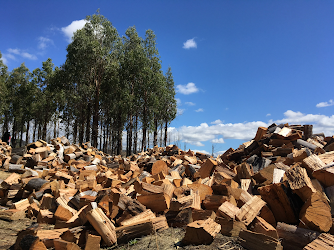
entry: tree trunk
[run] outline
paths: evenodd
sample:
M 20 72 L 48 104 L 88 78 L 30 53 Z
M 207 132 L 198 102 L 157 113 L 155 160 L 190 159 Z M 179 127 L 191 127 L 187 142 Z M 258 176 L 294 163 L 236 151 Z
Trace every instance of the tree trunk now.
M 47 115 L 45 115 L 44 120 L 43 128 L 42 139 L 46 141 L 47 128 L 48 118 L 47 120 Z
M 137 149 L 138 135 L 138 115 L 136 115 L 135 118 L 135 126 L 134 131 L 135 129 L 134 138 L 134 144 L 133 149 L 135 154 L 137 153 Z
M 99 103 L 100 87 L 100 83 L 97 79 L 96 82 L 95 99 L 94 107 L 93 120 L 92 137 L 92 143 L 93 147 L 97 148 L 98 140 L 98 131 L 99 113 Z
M 53 132 L 53 138 L 56 138 L 57 130 L 57 122 L 55 118 L 54 123 L 54 132 L 53 130 L 54 134 Z
M 27 121 L 27 125 L 26 136 L 26 141 L 25 145 L 29 144 L 29 135 L 30 125 L 30 121 Z
M 168 127 L 168 123 L 166 120 L 165 125 L 165 132 L 164 136 L 165 134 L 164 141 L 164 145 L 166 148 L 167 144 L 167 133 Z
M 36 118 L 34 121 L 33 135 L 32 141 L 34 142 L 35 140 L 37 125 Z
M 90 102 L 87 103 L 86 116 L 86 142 L 90 141 L 90 123 L 91 117 L 90 106 Z
M 73 143 L 76 143 L 77 141 L 77 136 L 78 128 L 78 124 L 77 119 L 75 119 L 73 131 Z
M 19 146 L 22 147 L 23 133 L 24 128 L 24 124 L 22 120 L 21 124 L 20 139 L 20 141 Z
M 157 146 L 158 136 L 158 121 L 155 117 L 154 122 L 154 129 L 153 142 L 153 146 Z

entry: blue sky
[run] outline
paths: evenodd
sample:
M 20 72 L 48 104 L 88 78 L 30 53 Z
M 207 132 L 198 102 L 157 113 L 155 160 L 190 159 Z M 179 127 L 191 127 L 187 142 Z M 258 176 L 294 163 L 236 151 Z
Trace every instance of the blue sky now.
M 157 45 L 161 58 L 164 72 L 171 65 L 176 88 L 179 114 L 176 119 L 172 122 L 170 132 L 172 140 L 177 140 L 181 149 L 187 148 L 210 152 L 214 144 L 216 153 L 221 152 L 231 147 L 236 148 L 242 143 L 254 137 L 258 126 L 268 126 L 273 122 L 295 124 L 314 124 L 314 132 L 324 132 L 328 137 L 334 134 L 333 98 L 334 62 L 334 1 L 186 1 L 146 1 L 19 1 L 4 1 L 0 10 L 0 50 L 10 71 L 24 62 L 31 71 L 40 66 L 49 56 L 57 67 L 63 64 L 66 58 L 66 49 L 73 31 L 82 26 L 84 17 L 94 14 L 98 8 L 101 14 L 108 18 L 122 36 L 129 26 L 135 26 L 140 36 L 144 37 L 146 29 L 152 29 L 157 37 Z

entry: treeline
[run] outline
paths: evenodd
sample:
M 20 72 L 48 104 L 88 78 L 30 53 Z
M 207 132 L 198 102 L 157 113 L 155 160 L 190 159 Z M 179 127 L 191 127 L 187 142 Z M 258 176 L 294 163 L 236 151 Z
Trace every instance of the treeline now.
M 48 126 L 53 128 L 53 137 L 59 136 L 59 127 L 66 127 L 65 133 L 67 137 L 72 136 L 74 142 L 79 143 L 91 141 L 92 145 L 115 154 L 121 154 L 123 132 L 126 131 L 126 152 L 128 156 L 134 151 L 147 149 L 148 134 L 153 134 L 153 144 L 157 145 L 159 129 L 163 138 L 163 144 L 167 144 L 167 126 L 176 116 L 176 103 L 173 77 L 170 66 L 165 74 L 161 71 L 161 63 L 156 44 L 156 38 L 153 30 L 147 30 L 144 38 L 140 37 L 134 27 L 127 28 L 125 36 L 121 37 L 108 19 L 98 13 L 86 18 L 87 22 L 83 28 L 75 32 L 72 41 L 67 48 L 67 54 L 65 63 L 59 67 L 55 67 L 50 58 L 42 63 L 42 68 L 36 68 L 32 72 L 23 64 L 9 72 L 7 67 L 2 61 L 0 52 L 0 99 L 0 117 L 4 133 L 11 128 L 12 139 L 18 141 L 21 147 L 24 132 L 26 142 L 33 141 L 38 138 L 46 139 Z M 33 130 L 32 136 L 27 132 Z

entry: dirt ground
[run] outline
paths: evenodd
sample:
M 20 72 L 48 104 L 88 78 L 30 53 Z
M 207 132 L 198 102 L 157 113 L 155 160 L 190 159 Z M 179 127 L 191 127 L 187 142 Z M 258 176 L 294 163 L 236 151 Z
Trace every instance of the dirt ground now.
M 167 250 L 171 249 L 190 250 L 196 250 L 194 249 L 203 250 L 211 250 L 215 249 L 222 250 L 245 250 L 242 246 L 237 243 L 237 238 L 228 237 L 221 234 L 218 234 L 214 240 L 210 245 L 203 245 L 191 246 L 193 245 L 182 246 L 181 241 L 185 234 L 185 230 L 181 228 L 169 228 L 169 229 L 159 232 L 153 235 L 146 236 L 139 239 L 135 239 L 130 241 L 126 244 L 124 244 L 107 248 L 101 248 L 105 250 L 107 249 L 109 250 L 113 249 L 118 250 L 148 250 Z

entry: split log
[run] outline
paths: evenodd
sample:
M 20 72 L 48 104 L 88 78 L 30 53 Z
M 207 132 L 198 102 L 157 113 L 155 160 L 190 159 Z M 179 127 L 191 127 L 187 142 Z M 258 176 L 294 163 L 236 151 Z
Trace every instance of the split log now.
M 294 224 L 298 221 L 295 214 L 295 210 L 293 204 L 293 199 L 291 198 L 291 194 L 289 194 L 289 190 L 286 183 L 276 183 L 278 184 L 273 184 L 258 188 L 258 190 L 262 198 L 269 206 L 275 217 L 276 221 L 284 222 L 290 224 Z
M 201 166 L 201 167 L 195 175 L 195 177 L 199 177 L 203 179 L 207 177 L 211 176 L 212 173 L 216 166 L 218 165 L 216 161 L 212 159 L 208 158 Z
M 159 193 L 161 194 L 143 195 L 141 195 L 137 197 L 138 202 L 139 202 L 145 206 L 150 209 L 154 212 L 161 212 L 166 210 L 170 208 L 170 196 L 164 193 Z
M 221 225 L 221 234 L 232 237 L 238 237 L 241 230 L 246 230 L 247 228 L 245 224 L 243 222 L 237 221 L 236 220 L 223 217 L 216 217 L 215 222 Z
M 163 172 L 166 176 L 168 173 L 168 169 L 167 165 L 164 161 L 160 160 L 159 160 L 155 162 L 154 162 L 152 166 L 151 174 L 153 175 L 158 174 L 161 172 Z
M 117 205 L 118 207 L 124 211 L 128 211 L 133 216 L 141 213 L 146 210 L 146 207 L 138 200 L 132 199 L 129 197 L 125 195 L 121 194 L 117 200 L 113 200 Z
M 28 191 L 32 191 L 31 192 L 35 190 L 36 191 L 40 190 L 43 186 L 44 185 L 50 181 L 47 181 L 47 180 L 40 178 L 34 178 L 30 180 L 29 180 L 25 187 Z
M 88 250 L 99 249 L 100 247 L 101 236 L 99 236 L 91 234 L 87 234 L 86 238 L 87 238 L 85 246 L 85 250 Z
M 325 167 L 321 169 L 319 169 L 313 172 L 313 177 L 317 179 L 324 187 L 329 187 L 334 185 L 334 166 L 329 165 L 329 167 Z
M 300 212 L 300 221 L 299 227 L 308 228 L 315 231 L 324 232 L 328 232 L 332 226 L 331 209 L 327 201 L 320 193 L 316 192 L 306 201 L 302 208 Z
M 240 243 L 243 247 L 249 250 L 259 250 L 257 249 L 266 250 L 283 250 L 283 248 L 279 240 L 264 234 L 254 232 L 247 230 L 242 230 L 239 235 Z
M 319 237 L 304 247 L 303 250 L 327 250 L 334 249 L 334 236 L 330 234 L 322 233 Z
M 140 222 L 156 218 L 155 214 L 149 209 L 147 209 L 147 210 L 129 219 L 125 220 L 120 223 L 122 227 L 123 226 L 127 226 L 132 224 L 136 224 Z
M 228 201 L 226 201 L 218 208 L 217 213 L 219 216 L 224 217 L 230 219 L 235 219 L 237 214 L 238 214 L 240 210 L 239 208 Z
M 317 155 L 315 155 L 313 154 L 308 157 L 302 160 L 302 165 L 307 169 L 308 173 L 312 174 L 314 170 L 315 171 L 322 168 L 326 165 Z
M 306 169 L 301 167 L 296 166 L 290 169 L 285 173 L 289 183 L 290 187 L 304 202 L 311 197 L 312 194 L 316 192 L 316 190 L 313 186 L 311 181 L 307 174 Z
M 334 159 L 334 151 L 329 151 L 331 152 L 327 152 L 318 156 L 321 161 L 325 164 L 329 164 L 333 163 Z
M 107 246 L 110 246 L 117 242 L 115 227 L 113 224 L 100 208 L 96 207 L 97 208 L 94 208 L 86 214 L 87 218 L 90 223 L 94 228 L 101 236 Z
M 214 221 L 216 217 L 216 213 L 214 211 L 210 210 L 203 210 L 193 209 L 192 212 L 192 217 L 193 221 L 201 220 L 205 220 L 209 218 L 213 219 Z
M 154 226 L 152 221 L 148 220 L 145 221 L 136 223 L 137 224 L 132 224 L 124 226 L 118 227 L 116 230 L 117 239 L 118 243 L 122 243 L 127 242 L 135 238 L 137 238 L 151 234 L 155 232 Z
M 81 248 L 76 244 L 72 242 L 65 241 L 60 239 L 55 239 L 53 243 L 54 243 L 54 249 L 57 250 L 81 250 Z
M 18 220 L 26 218 L 25 217 L 25 212 L 24 210 L 12 209 L 6 209 L 8 210 L 4 210 L 0 211 L 0 219 L 10 221 Z
M 56 239 L 60 239 L 60 235 L 65 231 L 69 229 L 54 229 L 52 230 L 38 230 L 36 234 L 36 235 L 45 245 L 48 248 L 54 247 L 54 240 Z
M 296 225 L 291 225 L 280 222 L 278 222 L 277 225 L 276 229 L 280 238 L 282 239 L 282 246 L 287 250 L 301 250 L 309 243 L 316 239 L 320 233 L 312 230 L 299 227 L 295 226 Z
M 1 187 L 5 189 L 9 189 L 11 185 L 16 184 L 18 184 L 20 179 L 21 179 L 21 176 L 18 174 L 14 173 L 12 174 L 5 179 L 5 180 L 1 182 Z
M 267 222 L 262 218 L 258 216 L 256 216 L 252 223 L 251 223 L 249 228 L 250 228 L 251 231 L 267 235 L 276 239 L 280 239 L 276 230 L 272 225 Z
M 236 215 L 236 219 L 243 222 L 244 224 L 248 226 L 254 219 L 258 214 L 264 205 L 266 205 L 265 201 L 263 201 L 260 197 L 256 196 L 253 196 L 251 200 L 250 200 L 242 206 Z
M 201 220 L 193 222 L 187 225 L 186 230 L 185 236 L 182 240 L 182 243 L 187 245 L 190 244 L 196 245 L 205 244 L 211 244 L 214 239 L 221 229 L 221 226 L 210 218 L 206 220 Z

